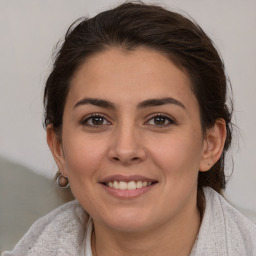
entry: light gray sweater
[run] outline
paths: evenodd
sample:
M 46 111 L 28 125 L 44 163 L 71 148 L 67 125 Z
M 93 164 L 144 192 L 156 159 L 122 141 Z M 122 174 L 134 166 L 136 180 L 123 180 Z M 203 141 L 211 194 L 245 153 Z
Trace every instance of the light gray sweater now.
M 92 227 L 87 215 L 77 201 L 73 201 L 56 209 L 52 212 L 37 221 L 29 230 L 15 247 L 12 252 L 3 252 L 1 256 L 91 256 L 90 240 Z M 216 192 L 209 188 L 205 188 L 204 192 L 206 200 L 206 207 L 203 219 L 198 236 L 191 253 L 190 256 L 256 256 L 256 226 L 242 215 L 235 209 L 221 196 Z

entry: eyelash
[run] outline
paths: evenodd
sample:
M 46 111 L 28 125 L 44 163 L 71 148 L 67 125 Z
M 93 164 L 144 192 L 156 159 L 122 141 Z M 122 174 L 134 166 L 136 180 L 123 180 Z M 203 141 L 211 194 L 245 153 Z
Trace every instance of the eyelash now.
M 85 126 L 98 128 L 106 125 L 110 125 L 111 124 L 104 115 L 95 113 L 96 114 L 92 114 L 88 116 L 81 121 L 81 124 Z M 89 120 L 91 120 L 93 123 L 93 118 L 100 118 L 104 121 L 102 122 L 108 122 L 106 123 L 96 125 L 98 124 L 89 124 Z
M 161 128 L 176 124 L 175 120 L 170 117 L 165 115 L 166 114 L 159 113 L 154 115 L 145 123 L 146 125 L 155 126 Z M 158 124 L 160 125 L 154 124 L 153 124 L 148 123 L 152 120 L 156 121 L 156 118 L 160 118 L 164 120 L 164 122 L 168 121 L 168 123 L 167 124 L 163 123 L 165 124 Z
M 104 115 L 95 113 L 96 114 L 92 114 L 83 119 L 81 122 L 82 125 L 94 128 L 97 128 L 108 125 L 112 125 L 111 124 Z M 154 126 L 161 128 L 176 124 L 175 120 L 164 114 L 160 113 L 159 113 L 150 117 L 145 123 L 145 125 Z M 156 118 L 160 118 L 163 119 L 159 121 L 169 122 L 166 124 L 167 123 L 161 124 L 150 124 L 151 119 L 152 120 L 156 121 Z M 95 124 L 91 123 L 90 125 L 89 121 L 93 122 L 93 118 L 98 118 L 102 120 L 104 122 L 101 124 Z

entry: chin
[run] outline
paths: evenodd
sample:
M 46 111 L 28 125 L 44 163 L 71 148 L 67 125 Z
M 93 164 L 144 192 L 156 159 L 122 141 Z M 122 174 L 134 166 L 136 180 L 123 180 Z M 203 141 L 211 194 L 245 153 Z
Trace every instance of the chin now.
M 138 213 L 137 211 L 134 212 L 132 211 L 128 213 L 127 214 L 127 210 L 126 213 L 113 213 L 109 216 L 104 216 L 104 219 L 101 221 L 110 228 L 120 231 L 125 232 L 137 232 L 149 229 L 152 224 L 152 220 L 150 220 L 151 218 L 146 217 L 142 212 Z
M 150 226 L 146 223 L 134 221 L 121 221 L 123 222 L 118 222 L 110 223 L 110 225 L 109 227 L 117 231 L 121 232 L 132 233 L 137 232 L 141 232 L 148 229 L 149 227 Z

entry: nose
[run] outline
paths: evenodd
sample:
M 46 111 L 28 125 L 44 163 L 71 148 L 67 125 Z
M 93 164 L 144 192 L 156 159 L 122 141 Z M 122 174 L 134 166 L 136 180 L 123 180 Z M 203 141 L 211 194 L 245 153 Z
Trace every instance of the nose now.
M 129 125 L 130 126 L 124 126 L 124 125 L 118 128 L 117 128 L 113 135 L 113 137 L 109 151 L 109 158 L 113 161 L 117 163 L 119 163 L 123 165 L 131 165 L 135 163 L 139 163 L 145 160 L 146 158 L 146 152 L 144 148 L 143 141 L 143 140 L 138 131 L 133 127 Z

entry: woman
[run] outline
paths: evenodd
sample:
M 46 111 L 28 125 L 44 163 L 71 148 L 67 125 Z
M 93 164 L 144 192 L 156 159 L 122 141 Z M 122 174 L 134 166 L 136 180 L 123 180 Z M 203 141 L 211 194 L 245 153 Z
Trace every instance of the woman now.
M 142 255 L 256 255 L 256 227 L 228 204 L 220 195 L 225 187 L 224 159 L 231 142 L 231 114 L 232 106 L 227 106 L 227 80 L 222 61 L 211 41 L 199 26 L 181 15 L 156 6 L 130 3 L 125 3 L 114 9 L 102 13 L 91 19 L 80 20 L 68 30 L 63 44 L 56 58 L 53 69 L 46 83 L 44 99 L 45 107 L 45 124 L 47 132 L 47 141 L 59 169 L 57 183 L 66 190 L 69 185 L 76 200 L 62 206 L 36 222 L 12 252 L 2 254 L 7 255 Z

